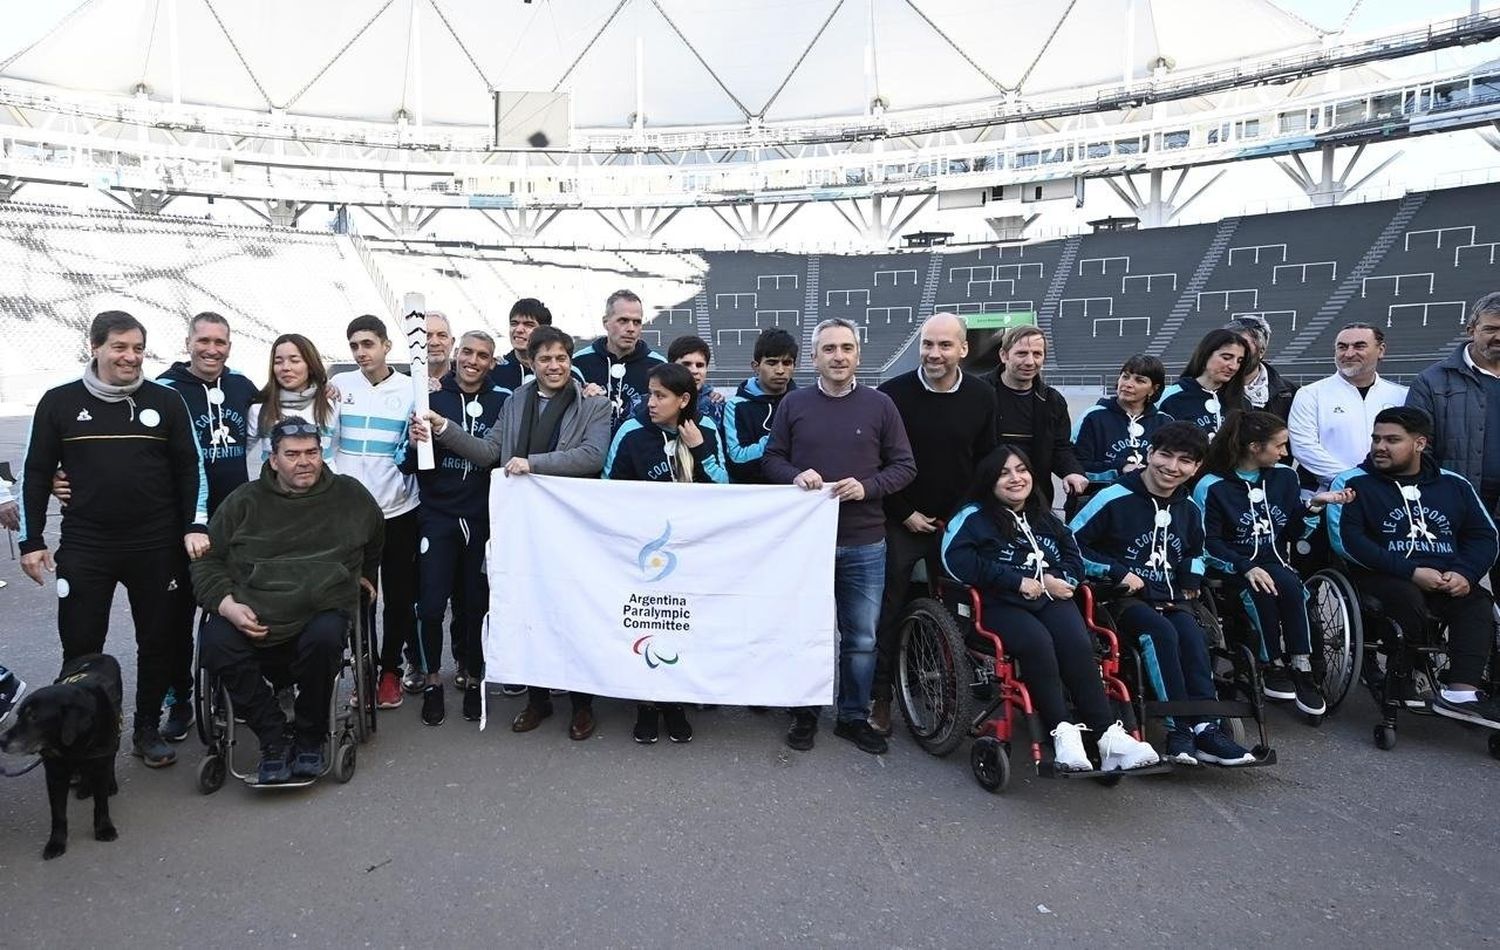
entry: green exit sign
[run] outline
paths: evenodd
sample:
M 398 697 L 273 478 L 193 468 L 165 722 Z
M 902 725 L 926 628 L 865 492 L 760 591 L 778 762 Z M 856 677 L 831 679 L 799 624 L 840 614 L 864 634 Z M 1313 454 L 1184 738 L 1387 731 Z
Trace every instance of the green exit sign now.
M 1031 326 L 1037 323 L 1035 311 L 1013 311 L 1009 312 L 968 314 L 961 315 L 965 321 L 968 328 L 972 330 L 1005 329 L 1020 326 Z

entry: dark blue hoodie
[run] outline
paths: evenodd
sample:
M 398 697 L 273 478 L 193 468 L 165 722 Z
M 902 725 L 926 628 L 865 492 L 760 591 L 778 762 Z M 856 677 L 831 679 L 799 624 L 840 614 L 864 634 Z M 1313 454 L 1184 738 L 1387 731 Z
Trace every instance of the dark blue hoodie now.
M 644 405 L 633 417 L 620 427 L 613 440 L 604 464 L 602 477 L 606 479 L 663 482 L 673 482 L 673 454 L 668 454 L 669 443 L 675 444 L 676 430 L 667 430 L 652 423 Z M 719 452 L 719 433 L 711 419 L 700 415 L 697 423 L 704 438 L 699 446 L 690 450 L 694 460 L 693 481 L 701 483 L 727 483 L 729 479 Z
M 1174 419 L 1153 405 L 1148 405 L 1142 414 L 1134 419 L 1128 416 L 1116 397 L 1102 398 L 1079 417 L 1072 435 L 1078 460 L 1091 484 L 1105 484 L 1115 481 L 1128 463 L 1143 464 L 1152 433 Z M 1138 431 L 1131 432 L 1131 425 L 1136 425 Z
M 404 474 L 416 474 L 419 487 L 422 513 L 487 522 L 488 515 L 489 471 L 475 466 L 466 459 L 440 445 L 434 445 L 435 469 L 418 471 L 416 451 L 406 452 L 398 466 Z M 467 433 L 481 439 L 493 427 L 510 391 L 485 384 L 477 394 L 466 394 L 459 388 L 454 372 L 450 371 L 441 378 L 439 390 L 429 394 L 430 408 Z
M 1237 472 L 1230 478 L 1208 473 L 1199 481 L 1193 492 L 1193 500 L 1203 512 L 1207 564 L 1218 570 L 1241 576 L 1252 567 L 1278 564 L 1288 568 L 1292 542 L 1310 534 L 1317 521 L 1306 517 L 1307 511 L 1301 500 L 1299 479 L 1295 471 L 1283 464 L 1248 472 Z
M 723 452 L 731 480 L 736 483 L 763 484 L 767 482 L 761 471 L 761 460 L 769 441 L 771 425 L 775 410 L 786 393 L 795 390 L 795 384 L 789 380 L 787 389 L 780 395 L 770 395 L 761 388 L 757 377 L 751 377 L 739 385 L 735 394 L 726 401 L 723 413 Z
M 1140 471 L 1123 474 L 1116 482 L 1100 490 L 1070 524 L 1081 553 L 1087 575 L 1092 579 L 1106 579 L 1118 583 L 1131 571 L 1147 584 L 1135 597 L 1150 602 L 1169 602 L 1183 599 L 1183 592 L 1199 588 L 1205 568 L 1202 514 L 1183 485 L 1168 499 L 1157 498 L 1146 489 Z
M 533 375 L 532 371 L 522 363 L 514 350 L 495 364 L 488 377 L 488 384 L 513 393 L 523 385 L 527 378 Z
M 1050 596 L 1028 601 L 1019 591 L 1024 578 L 1040 579 L 1043 573 L 1060 577 L 1076 586 L 1084 577 L 1084 567 L 1079 550 L 1070 530 L 1050 515 L 1035 523 L 995 504 L 980 505 L 972 503 L 961 508 L 948 523 L 941 542 L 941 556 L 945 572 L 965 584 L 979 589 L 984 608 L 1003 604 L 1023 607 L 1035 611 L 1052 602 Z
M 1218 397 L 1204 389 L 1196 379 L 1185 377 L 1167 387 L 1158 401 L 1158 408 L 1173 419 L 1191 422 L 1211 438 L 1222 424 L 1223 417 L 1232 409 L 1241 407 L 1222 405 Z
M 607 348 L 607 337 L 601 336 L 592 343 L 578 349 L 572 356 L 572 370 L 585 384 L 593 383 L 603 388 L 612 405 L 611 430 L 616 431 L 643 404 L 647 394 L 647 377 L 652 368 L 665 362 L 665 358 L 652 350 L 643 340 L 638 340 L 634 350 L 623 359 L 615 357 Z M 623 368 L 623 375 L 617 377 L 612 373 L 617 365 Z
M 1330 539 L 1337 554 L 1370 571 L 1409 579 L 1417 567 L 1459 572 L 1475 587 L 1495 563 L 1497 552 L 1497 530 L 1470 482 L 1423 456 L 1419 474 L 1395 478 L 1376 472 L 1369 460 L 1335 477 L 1330 490 L 1355 489 L 1354 501 L 1327 509 Z
M 208 512 L 211 516 L 223 499 L 236 488 L 248 481 L 246 454 L 248 442 L 247 429 L 250 406 L 257 400 L 259 389 L 241 374 L 227 368 L 215 382 L 205 381 L 191 372 L 189 362 L 176 362 L 157 379 L 178 392 L 187 406 L 202 457 L 208 486 Z

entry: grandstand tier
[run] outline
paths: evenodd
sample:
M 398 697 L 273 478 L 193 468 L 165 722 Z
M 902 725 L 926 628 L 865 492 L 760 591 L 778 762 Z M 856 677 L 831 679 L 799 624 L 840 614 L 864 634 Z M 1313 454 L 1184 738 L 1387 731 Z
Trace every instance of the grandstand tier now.
M 365 240 L 332 234 L 113 212 L 78 213 L 47 206 L 0 202 L 0 349 L 7 399 L 75 372 L 88 353 L 83 339 L 88 320 L 99 310 L 121 307 L 147 324 L 153 361 L 180 359 L 186 319 L 205 308 L 226 314 L 235 326 L 235 365 L 259 377 L 270 341 L 281 332 L 305 332 L 329 355 L 342 354 L 344 325 L 353 314 L 387 312 L 395 293 L 420 290 L 460 328 L 485 327 L 503 340 L 508 306 L 521 295 L 547 301 L 560 327 L 582 338 L 598 334 L 604 298 L 627 286 L 646 301 L 646 340 L 662 350 L 676 337 L 696 333 L 715 346 L 715 380 L 734 380 L 747 371 L 756 334 L 780 326 L 808 346 L 817 321 L 837 315 L 857 323 L 863 345 L 862 376 L 878 378 L 911 366 L 917 329 L 930 313 L 1034 313 L 1052 341 L 1049 368 L 1063 380 L 1104 379 L 1129 352 L 1152 351 L 1176 371 L 1201 335 L 1237 314 L 1260 313 L 1274 328 L 1270 358 L 1293 377 L 1327 373 L 1333 337 L 1345 322 L 1363 320 L 1387 330 L 1389 375 L 1411 375 L 1449 351 L 1461 336 L 1469 303 L 1500 283 L 1500 229 L 1486 212 L 1500 200 L 1500 185 L 1480 185 L 1347 206 L 1225 219 L 1217 224 L 1081 235 L 1055 241 L 857 255 L 473 246 L 417 241 Z

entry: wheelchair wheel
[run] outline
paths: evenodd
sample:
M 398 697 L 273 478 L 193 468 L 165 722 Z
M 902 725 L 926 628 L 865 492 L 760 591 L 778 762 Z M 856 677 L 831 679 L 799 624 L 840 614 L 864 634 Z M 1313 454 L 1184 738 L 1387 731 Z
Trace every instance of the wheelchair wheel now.
M 915 740 L 929 754 L 942 757 L 953 751 L 969 733 L 973 717 L 972 672 L 962 633 L 949 610 L 937 600 L 922 597 L 912 602 L 901 620 L 896 690 L 902 713 Z
M 1394 727 L 1383 724 L 1379 724 L 1374 727 L 1373 734 L 1374 743 L 1380 750 L 1390 750 L 1396 746 L 1397 734 Z
M 197 785 L 200 792 L 205 795 L 213 794 L 222 788 L 227 778 L 227 764 L 224 758 L 218 755 L 208 755 L 201 761 L 197 771 Z
M 1358 596 L 1349 580 L 1340 572 L 1324 569 L 1307 578 L 1308 612 L 1315 644 L 1321 648 L 1323 667 L 1322 686 L 1328 714 L 1332 713 L 1346 697 L 1362 668 L 1364 653 L 1363 627 Z
M 978 784 L 988 792 L 997 793 L 1004 791 L 1008 785 L 1010 777 L 1010 746 L 991 736 L 984 736 L 973 742 L 970 755 L 971 769 Z
M 357 763 L 357 746 L 354 741 L 346 739 L 340 743 L 335 752 L 332 768 L 333 777 L 340 783 L 347 783 L 353 776 Z
M 373 607 L 364 602 L 362 597 L 359 617 L 355 620 L 351 637 L 352 667 L 354 678 L 354 697 L 357 707 L 354 711 L 355 738 L 362 743 L 369 740 L 376 730 L 376 703 L 377 687 L 376 659 L 371 641 L 371 633 L 373 629 Z

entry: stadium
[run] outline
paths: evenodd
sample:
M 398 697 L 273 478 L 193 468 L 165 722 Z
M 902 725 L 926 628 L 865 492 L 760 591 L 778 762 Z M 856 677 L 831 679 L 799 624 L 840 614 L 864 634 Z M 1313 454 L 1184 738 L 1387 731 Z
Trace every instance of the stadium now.
M 95 314 L 125 310 L 145 325 L 147 377 L 184 358 L 192 316 L 211 310 L 233 325 L 232 366 L 260 386 L 278 336 L 298 332 L 347 368 L 349 320 L 373 313 L 399 329 L 405 295 L 417 293 L 457 331 L 487 330 L 505 356 L 512 303 L 538 297 L 580 347 L 599 335 L 609 295 L 627 287 L 643 301 L 642 340 L 660 353 L 686 335 L 713 346 L 708 381 L 729 393 L 748 376 L 761 332 L 784 328 L 801 344 L 796 384 L 814 386 L 813 331 L 831 317 L 854 324 L 862 384 L 920 371 L 922 325 L 937 313 L 965 318 L 974 372 L 992 368 L 1000 330 L 1034 323 L 1047 339 L 1044 375 L 1077 413 L 1113 390 L 1124 357 L 1154 355 L 1174 380 L 1206 333 L 1237 317 L 1263 318 L 1272 336 L 1265 357 L 1286 379 L 1307 384 L 1333 373 L 1334 338 L 1352 321 L 1384 331 L 1382 377 L 1405 384 L 1466 341 L 1474 303 L 1500 286 L 1500 7 L 1478 0 L 630 0 L 51 0 L 0 4 L 0 463 L 19 468 L 38 399 L 85 372 Z M 688 757 L 642 764 L 634 749 L 515 748 L 508 735 L 428 735 L 412 722 L 385 729 L 355 783 L 301 798 L 191 797 L 190 779 L 121 769 L 123 843 L 30 869 L 44 823 L 40 775 L 0 783 L 0 944 L 199 943 L 234 946 L 311 937 L 331 946 L 526 939 L 549 945 L 956 944 L 977 939 L 1177 945 L 1410 943 L 1471 947 L 1493 938 L 1495 764 L 1433 719 L 1414 721 L 1398 757 L 1368 749 L 1369 702 L 1360 696 L 1318 733 L 1275 718 L 1280 768 L 1177 784 L 1144 779 L 1116 792 L 1028 780 L 1001 802 L 978 794 L 961 769 L 893 741 L 891 757 L 813 767 L 780 749 L 764 718 L 725 706 Z M 55 597 L 9 570 L 0 662 L 42 685 L 55 665 Z M 115 603 L 115 653 L 131 619 Z M 242 881 L 269 876 L 247 900 Z

